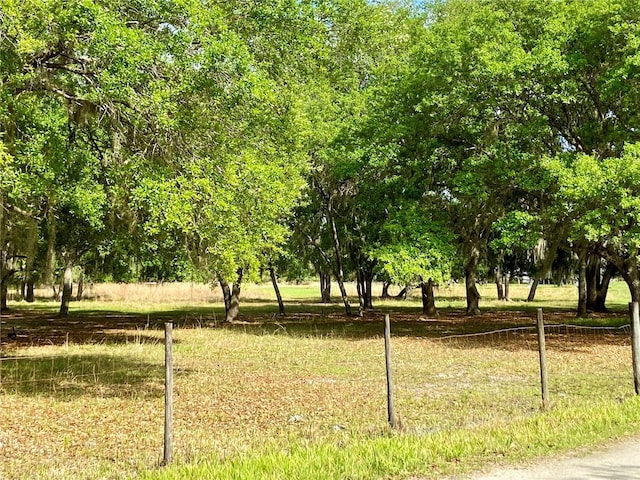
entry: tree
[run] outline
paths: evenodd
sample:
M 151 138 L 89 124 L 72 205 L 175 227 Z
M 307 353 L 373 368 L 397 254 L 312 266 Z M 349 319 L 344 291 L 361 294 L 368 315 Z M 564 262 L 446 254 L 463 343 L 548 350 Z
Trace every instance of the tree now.
M 627 284 L 633 301 L 640 301 L 640 272 L 638 268 L 638 256 L 640 252 L 640 233 L 638 220 L 640 216 L 640 144 L 630 144 L 625 146 L 622 156 L 600 159 L 584 154 L 563 156 L 546 159 L 545 165 L 557 184 L 557 191 L 554 196 L 554 204 L 550 208 L 556 215 L 556 220 L 570 225 L 569 239 L 574 245 L 574 251 L 582 252 L 579 285 L 580 294 L 579 315 L 586 315 L 586 263 L 584 259 L 590 248 L 597 248 L 596 253 L 616 267 Z

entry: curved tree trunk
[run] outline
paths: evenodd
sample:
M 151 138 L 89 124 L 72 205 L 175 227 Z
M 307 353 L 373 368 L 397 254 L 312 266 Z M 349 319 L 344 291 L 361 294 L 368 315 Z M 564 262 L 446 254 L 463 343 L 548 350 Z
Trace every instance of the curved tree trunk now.
M 599 312 L 608 312 L 608 309 L 606 307 L 606 301 L 610 284 L 611 281 L 617 272 L 617 268 L 612 264 L 608 263 L 599 286 L 596 298 L 593 307 L 594 311 Z
M 395 297 L 396 299 L 405 300 L 406 300 L 408 293 L 408 286 L 406 286 L 401 289 L 401 290 Z
M 69 303 L 70 303 L 73 291 L 73 264 L 68 261 L 66 265 L 63 277 L 62 293 L 61 306 L 59 312 L 59 316 L 64 317 L 68 316 L 69 312 Z
M 476 277 L 479 260 L 479 251 L 475 248 L 473 248 L 469 260 L 465 269 L 466 302 L 467 306 L 466 311 L 466 315 L 477 315 L 481 313 L 479 306 L 480 295 L 476 285 Z
M 285 309 L 283 301 L 279 287 L 277 281 L 275 270 L 273 267 L 270 267 L 269 270 L 272 283 L 277 300 L 279 309 L 279 316 L 285 316 Z
M 554 242 L 550 247 L 546 254 L 541 267 L 539 271 L 535 276 L 531 285 L 527 301 L 530 302 L 534 301 L 537 288 L 540 282 L 547 274 L 551 268 L 555 259 L 559 246 L 559 242 Z
M 381 297 L 382 299 L 386 299 L 390 298 L 389 292 L 388 291 L 391 284 L 391 282 L 385 281 L 383 283 Z
M 430 277 L 427 282 L 421 282 L 422 302 L 423 307 L 422 310 L 423 315 L 430 317 L 434 317 L 439 316 L 435 305 L 434 286 L 434 282 Z

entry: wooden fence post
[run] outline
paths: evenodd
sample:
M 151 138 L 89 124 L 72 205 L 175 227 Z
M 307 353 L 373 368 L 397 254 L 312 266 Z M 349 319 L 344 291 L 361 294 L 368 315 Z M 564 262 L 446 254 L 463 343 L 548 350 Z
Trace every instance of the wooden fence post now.
M 537 308 L 537 322 L 538 342 L 539 348 L 540 370 L 541 381 L 542 401 L 543 408 L 547 409 L 549 405 L 548 378 L 547 371 L 546 352 L 545 331 L 542 308 Z
M 172 335 L 173 327 L 173 323 L 167 322 L 165 325 L 165 411 L 164 434 L 164 446 L 163 465 L 168 465 L 172 460 L 173 421 L 173 351 L 172 347 L 173 343 Z
M 631 302 L 629 305 L 630 313 L 631 335 L 632 357 L 634 381 L 634 386 L 636 394 L 640 394 L 640 315 L 638 302 Z
M 387 395 L 388 417 L 388 422 L 392 428 L 397 428 L 397 422 L 395 414 L 393 396 L 393 378 L 391 354 L 390 320 L 389 314 L 385 314 L 384 334 L 385 350 L 386 380 L 387 378 Z

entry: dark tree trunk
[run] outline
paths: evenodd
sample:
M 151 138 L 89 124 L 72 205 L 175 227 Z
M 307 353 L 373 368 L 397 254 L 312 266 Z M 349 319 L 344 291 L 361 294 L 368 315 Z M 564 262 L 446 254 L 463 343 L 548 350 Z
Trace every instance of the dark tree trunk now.
M 529 293 L 527 298 L 527 302 L 532 302 L 535 298 L 535 296 L 540 279 L 538 277 L 534 278 L 530 288 Z
M 593 254 L 587 255 L 586 266 L 586 277 L 587 299 L 587 309 L 592 311 L 595 307 L 601 282 L 601 259 L 599 255 Z
M 383 282 L 381 297 L 382 299 L 386 299 L 390 298 L 389 292 L 388 291 L 391 284 L 390 282 L 386 281 Z
M 607 312 L 608 310 L 606 307 L 606 301 L 610 284 L 611 281 L 617 272 L 617 268 L 612 264 L 608 263 L 599 286 L 596 298 L 593 307 L 594 311 L 599 312 Z
M 365 277 L 365 285 L 366 289 L 365 306 L 367 310 L 373 310 L 373 294 L 372 290 L 373 278 L 373 274 L 367 274 Z
M 231 289 L 231 293 L 229 303 L 229 307 L 226 312 L 225 319 L 226 322 L 231 322 L 236 320 L 239 314 L 241 286 L 243 275 L 243 269 L 239 268 L 237 272 L 237 277 Z
M 33 279 L 29 279 L 27 282 L 26 291 L 26 296 L 25 298 L 27 302 L 31 303 L 35 301 L 34 288 L 34 283 Z
M 8 289 L 7 280 L 3 277 L 0 282 L 0 311 L 4 311 L 8 309 L 7 303 Z
M 408 293 L 408 286 L 406 286 L 402 288 L 402 290 L 394 297 L 397 299 L 406 300 Z
M 466 300 L 467 305 L 466 314 L 472 316 L 479 315 L 481 312 L 479 306 L 480 295 L 476 285 L 476 277 L 479 260 L 479 252 L 475 247 L 471 253 L 470 258 L 465 269 Z
M 423 315 L 430 317 L 436 317 L 438 314 L 435 304 L 434 287 L 434 283 L 431 278 L 426 282 L 421 282 L 422 302 L 423 307 L 422 310 Z
M 373 309 L 372 292 L 373 274 L 368 267 L 359 269 L 357 275 L 358 290 L 360 311 L 371 310 Z
M 73 291 L 73 265 L 69 262 L 67 262 L 64 273 L 63 277 L 62 294 L 61 304 L 59 314 L 59 316 L 64 317 L 68 316 L 69 312 L 69 306 L 71 299 Z
M 81 269 L 78 280 L 77 292 L 76 297 L 75 296 L 76 301 L 81 301 L 83 296 L 84 284 L 84 273 Z
M 350 317 L 351 313 L 351 309 L 348 297 L 344 283 L 344 272 L 339 237 L 332 209 L 331 201 L 329 201 L 327 207 L 327 215 L 330 226 L 331 227 L 332 237 L 336 262 L 336 274 L 337 280 L 341 294 L 341 296 L 345 309 L 345 314 Z
M 322 272 L 319 275 L 320 279 L 321 303 L 331 303 L 331 274 Z
M 229 285 L 226 281 L 219 277 L 219 279 L 218 280 L 223 294 L 223 298 L 225 310 L 225 317 L 226 319 L 226 314 L 229 310 L 231 305 L 231 290 Z
M 279 316 L 285 316 L 285 308 L 279 287 L 277 281 L 275 270 L 273 267 L 270 267 L 269 270 L 272 283 L 276 296 L 278 304 L 279 310 Z
M 579 255 L 578 284 L 578 298 L 577 317 L 583 317 L 587 315 L 587 265 L 586 252 L 580 252 Z

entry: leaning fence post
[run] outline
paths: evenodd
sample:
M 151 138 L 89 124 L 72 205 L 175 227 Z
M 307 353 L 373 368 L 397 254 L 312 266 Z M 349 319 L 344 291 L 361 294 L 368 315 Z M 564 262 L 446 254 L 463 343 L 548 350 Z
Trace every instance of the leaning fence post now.
M 168 465 L 172 460 L 173 419 L 173 351 L 172 346 L 173 342 L 172 337 L 173 324 L 168 321 L 165 325 L 165 411 L 164 434 L 164 448 L 163 465 Z
M 396 428 L 397 424 L 394 407 L 393 396 L 393 377 L 391 355 L 390 321 L 390 317 L 389 314 L 385 314 L 384 334 L 385 350 L 386 380 L 387 378 L 387 395 L 388 417 L 388 422 L 392 428 Z
M 544 409 L 548 408 L 549 404 L 548 381 L 546 357 L 545 326 L 544 328 L 543 312 L 542 308 L 537 308 L 537 326 L 539 350 L 540 368 L 542 400 L 542 404 Z
M 634 386 L 636 394 L 640 394 L 640 318 L 638 302 L 631 302 L 629 305 L 630 315 L 631 335 L 632 355 L 634 382 Z

